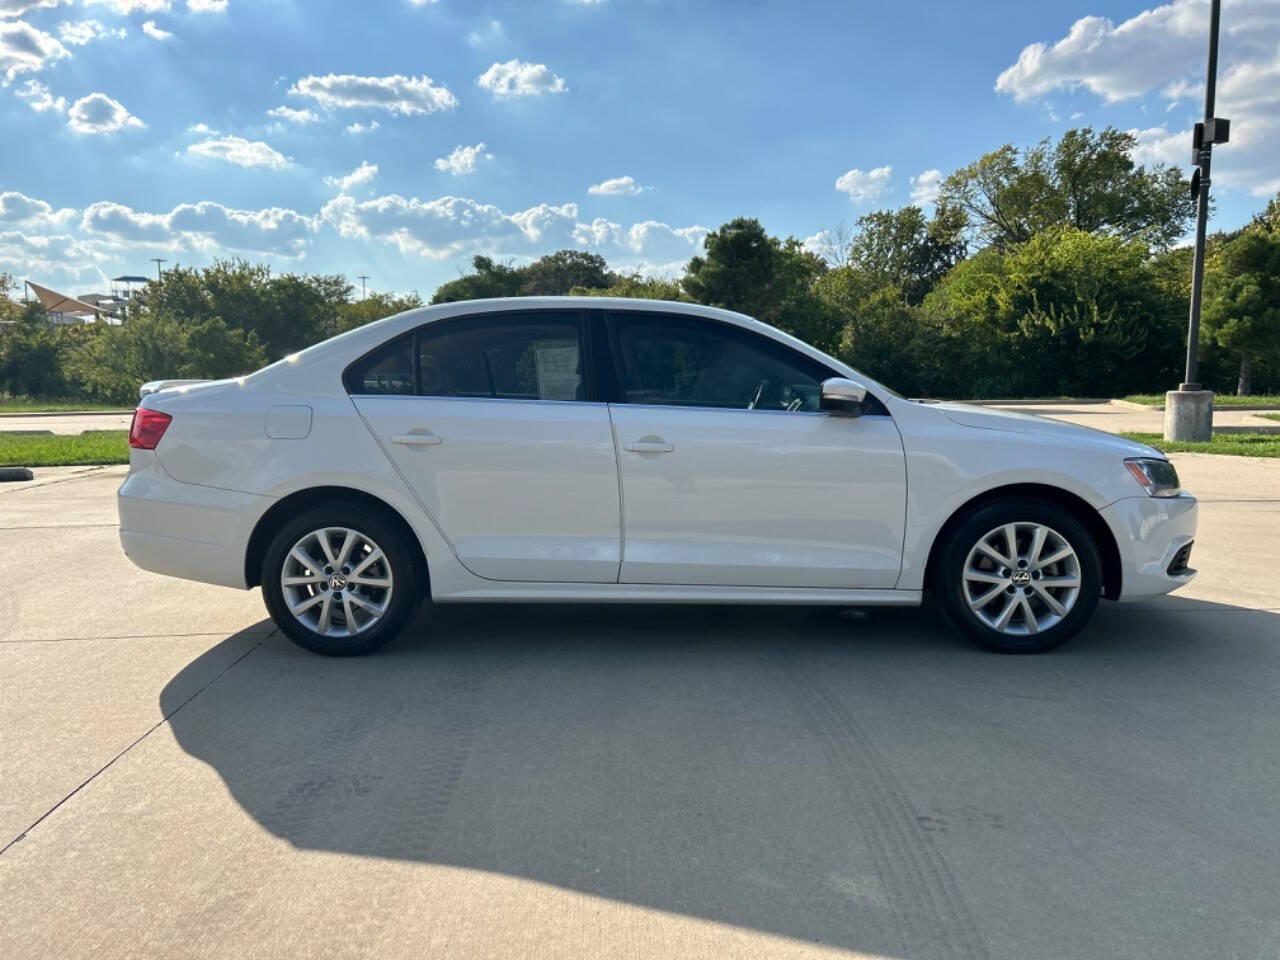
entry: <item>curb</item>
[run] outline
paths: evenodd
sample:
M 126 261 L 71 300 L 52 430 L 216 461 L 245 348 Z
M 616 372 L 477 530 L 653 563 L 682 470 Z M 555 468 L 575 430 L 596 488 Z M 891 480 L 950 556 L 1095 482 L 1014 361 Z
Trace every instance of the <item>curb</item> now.
M 1055 399 L 976 399 L 949 401 L 979 406 L 1050 406 L 1073 405 L 1102 405 L 1119 402 L 1114 400 L 1089 398 L 1059 398 Z M 1140 409 L 1150 409 L 1141 406 Z
M 1152 406 L 1122 399 L 1111 399 L 1111 404 L 1138 411 L 1149 412 L 1162 412 L 1164 408 L 1163 404 Z
M 0 419 L 11 418 L 57 417 L 86 416 L 114 416 L 133 415 L 134 409 L 121 409 L 119 410 L 92 410 L 82 411 L 68 410 L 37 412 L 0 412 Z

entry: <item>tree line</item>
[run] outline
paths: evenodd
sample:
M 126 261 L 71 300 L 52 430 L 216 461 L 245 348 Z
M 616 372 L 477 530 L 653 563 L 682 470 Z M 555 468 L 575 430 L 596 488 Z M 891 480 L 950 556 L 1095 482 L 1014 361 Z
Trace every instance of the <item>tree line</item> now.
M 1098 132 L 1086 128 L 1019 150 L 1008 144 L 946 177 L 929 213 L 917 206 L 871 212 L 808 243 L 769 235 L 758 219 L 737 218 L 712 231 L 678 278 L 658 278 L 615 271 L 597 254 L 565 249 L 522 265 L 477 255 L 469 272 L 438 287 L 430 303 L 493 297 L 573 294 L 679 300 L 739 310 L 788 331 L 908 395 L 939 397 L 1109 396 L 1162 391 L 1181 381 L 1191 270 L 1191 249 L 1176 243 L 1187 235 L 1194 210 L 1186 180 L 1175 168 L 1136 164 L 1134 137 L 1111 128 Z M 0 393 L 129 403 L 144 380 L 171 377 L 219 377 L 243 373 L 339 332 L 422 304 L 418 298 L 379 294 L 355 300 L 353 285 L 339 275 L 274 274 L 268 267 L 233 259 L 202 268 L 174 268 L 140 294 L 126 324 L 55 326 L 42 322 L 40 307 L 1 303 Z M 1203 313 L 1201 379 L 1217 391 L 1280 391 L 1280 195 L 1242 229 L 1210 238 Z

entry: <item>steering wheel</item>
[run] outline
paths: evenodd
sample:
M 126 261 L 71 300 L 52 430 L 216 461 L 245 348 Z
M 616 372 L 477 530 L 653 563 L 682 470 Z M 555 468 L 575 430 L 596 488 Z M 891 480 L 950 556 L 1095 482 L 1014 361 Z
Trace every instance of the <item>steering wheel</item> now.
M 769 384 L 768 378 L 761 380 L 753 398 L 748 405 L 746 409 L 751 410 L 756 408 L 765 390 Z

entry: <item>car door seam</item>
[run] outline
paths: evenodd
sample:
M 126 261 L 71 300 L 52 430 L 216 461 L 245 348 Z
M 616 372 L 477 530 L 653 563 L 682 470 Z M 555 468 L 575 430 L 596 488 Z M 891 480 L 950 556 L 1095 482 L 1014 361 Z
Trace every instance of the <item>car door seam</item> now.
M 618 567 L 614 582 L 620 584 L 622 567 L 625 560 L 626 540 L 625 532 L 626 526 L 622 468 L 617 435 L 616 426 L 612 416 L 612 403 L 605 403 L 606 409 L 608 414 L 615 457 L 615 465 L 618 489 L 619 523 L 619 560 Z

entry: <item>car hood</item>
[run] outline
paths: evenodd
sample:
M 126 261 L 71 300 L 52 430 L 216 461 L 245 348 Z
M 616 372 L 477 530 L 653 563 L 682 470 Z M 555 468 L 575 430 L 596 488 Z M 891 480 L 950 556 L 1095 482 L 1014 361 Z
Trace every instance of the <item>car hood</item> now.
M 1110 433 L 1041 416 L 957 403 L 943 403 L 929 404 L 935 410 L 953 422 L 971 428 L 1049 437 L 1066 444 L 1104 448 L 1109 448 L 1129 457 L 1139 456 L 1165 458 L 1163 454 L 1154 448 Z

